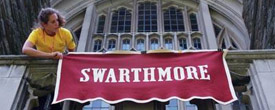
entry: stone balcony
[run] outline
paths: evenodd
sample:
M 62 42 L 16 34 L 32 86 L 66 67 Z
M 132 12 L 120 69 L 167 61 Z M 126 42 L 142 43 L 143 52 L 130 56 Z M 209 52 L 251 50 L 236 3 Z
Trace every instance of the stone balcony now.
M 27 91 L 26 80 L 29 76 L 33 74 L 37 74 L 47 72 L 56 73 L 57 69 L 58 60 L 45 59 L 39 58 L 34 58 L 23 55 L 0 55 L 0 88 L 1 86 L 0 93 L 0 98 L 7 100 L 1 102 L 0 105 L 4 109 L 21 109 L 23 104 L 26 100 L 25 96 L 22 92 Z M 249 83 L 249 76 L 247 72 L 250 66 L 254 60 L 260 60 L 275 59 L 275 50 L 230 50 L 227 55 L 226 58 L 229 68 L 234 86 L 234 87 L 245 84 Z

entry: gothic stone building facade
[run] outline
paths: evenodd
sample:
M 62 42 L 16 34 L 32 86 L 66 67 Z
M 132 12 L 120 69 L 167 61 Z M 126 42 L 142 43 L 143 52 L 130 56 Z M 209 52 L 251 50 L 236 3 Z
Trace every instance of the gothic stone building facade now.
M 228 63 L 235 91 L 239 100 L 227 105 L 222 105 L 210 100 L 194 100 L 185 102 L 174 99 L 164 103 L 154 101 L 146 104 L 139 104 L 131 102 L 124 102 L 112 105 L 100 100 L 93 101 L 83 107 L 76 103 L 67 101 L 63 106 L 63 110 L 72 110 L 76 109 L 89 110 L 271 110 L 275 109 L 274 99 L 275 99 L 273 83 L 275 85 L 275 68 L 275 50 L 249 50 L 251 40 L 244 23 L 242 16 L 243 6 L 243 0 L 79 0 L 75 1 L 67 0 L 51 0 L 51 5 L 62 13 L 67 18 L 67 23 L 65 27 L 71 30 L 78 45 L 77 52 L 93 52 L 126 51 L 149 51 L 162 49 L 171 50 L 188 50 L 211 49 L 230 49 L 226 59 Z M 39 74 L 45 72 L 55 72 L 57 62 L 45 59 L 35 59 L 24 56 L 1 56 L 0 59 L 0 87 L 1 99 L 0 106 L 5 110 L 29 109 L 37 105 L 37 96 L 33 95 L 33 91 L 29 89 L 26 79 L 33 74 Z

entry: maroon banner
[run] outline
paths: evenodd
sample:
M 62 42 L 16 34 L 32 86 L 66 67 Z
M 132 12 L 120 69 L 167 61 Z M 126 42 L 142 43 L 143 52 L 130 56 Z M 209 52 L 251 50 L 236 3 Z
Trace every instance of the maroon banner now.
M 135 54 L 102 54 L 72 53 L 64 57 L 59 62 L 57 77 L 57 82 L 55 91 L 55 95 L 53 103 L 57 103 L 66 100 L 71 100 L 83 103 L 87 101 L 91 101 L 101 99 L 111 104 L 123 101 L 133 101 L 139 103 L 146 103 L 153 100 L 157 100 L 163 102 L 175 98 L 183 101 L 187 101 L 195 98 L 200 99 L 212 99 L 222 104 L 229 104 L 237 99 L 234 92 L 228 68 L 224 58 L 224 52 L 216 51 L 193 51 L 195 52 L 173 53 L 165 53 Z

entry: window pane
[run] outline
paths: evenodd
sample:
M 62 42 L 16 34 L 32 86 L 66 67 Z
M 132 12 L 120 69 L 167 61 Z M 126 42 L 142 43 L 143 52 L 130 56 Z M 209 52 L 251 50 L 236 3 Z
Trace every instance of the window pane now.
M 122 50 L 130 50 L 130 40 L 128 39 L 126 39 L 122 41 Z
M 100 50 L 101 48 L 102 41 L 100 40 L 96 40 L 94 43 L 94 47 L 93 51 L 96 52 Z
M 105 16 L 103 15 L 99 17 L 98 24 L 97 33 L 103 33 L 104 26 L 105 22 Z
M 177 9 L 174 7 L 170 7 L 169 9 L 164 11 L 164 20 L 165 28 L 164 26 L 165 32 L 171 32 L 169 31 L 175 32 L 180 31 L 184 31 L 184 28 L 183 15 L 181 11 L 182 10 Z
M 179 44 L 180 50 L 184 50 L 187 49 L 187 45 L 186 40 L 185 38 L 181 38 L 180 40 L 179 38 Z
M 116 42 L 115 40 L 109 40 L 108 45 L 108 50 L 111 50 L 109 51 L 114 50 L 115 50 L 115 46 Z
M 193 44 L 196 49 L 202 49 L 201 44 L 201 42 L 199 38 L 194 38 L 193 40 Z
M 194 14 L 190 14 L 191 30 L 194 31 L 198 31 L 198 27 L 196 15 Z
M 158 40 L 156 39 L 152 39 L 151 42 L 151 50 L 155 50 L 158 49 Z
M 126 8 L 122 8 L 124 7 L 120 8 L 113 13 L 111 28 L 111 33 L 117 33 L 117 32 L 121 33 L 126 32 L 131 32 L 128 30 L 131 30 L 127 27 L 131 25 L 131 14 L 129 10 L 126 10 Z M 119 15 L 117 14 L 118 12 L 119 14 Z
M 140 3 L 138 7 L 140 9 L 138 9 L 139 11 L 138 16 L 139 24 L 137 24 L 141 27 L 138 27 L 138 32 L 154 32 L 156 31 L 154 27 L 153 29 L 152 26 L 157 25 L 157 17 L 156 12 L 157 14 L 156 9 L 156 4 L 148 1 L 149 2 Z M 143 16 L 144 15 L 146 16 Z
M 145 46 L 144 41 L 143 39 L 138 39 L 137 42 L 137 47 L 136 47 L 138 51 L 144 51 L 145 50 Z
M 172 50 L 173 48 L 172 39 L 165 39 L 165 48 L 168 49 Z

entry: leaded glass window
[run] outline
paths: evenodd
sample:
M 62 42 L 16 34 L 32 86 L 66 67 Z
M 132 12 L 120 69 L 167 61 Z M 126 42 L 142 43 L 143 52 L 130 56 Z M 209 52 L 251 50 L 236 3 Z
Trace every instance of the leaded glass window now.
M 122 42 L 122 50 L 130 50 L 130 40 L 128 39 L 124 39 Z
M 137 42 L 136 49 L 139 51 L 145 51 L 145 46 L 144 39 L 138 39 Z
M 94 46 L 93 51 L 96 52 L 100 50 L 102 45 L 102 40 L 99 39 L 94 41 Z
M 159 45 L 158 43 L 158 39 L 154 38 L 155 39 L 151 39 L 151 45 L 150 43 L 151 47 L 150 45 L 151 50 L 155 50 L 158 49 Z
M 112 18 L 111 29 L 111 33 L 125 33 L 130 32 L 131 28 L 131 15 L 130 10 L 126 10 L 128 9 L 122 7 L 122 8 L 119 9 L 113 12 Z
M 173 49 L 173 45 L 172 40 L 171 38 L 166 38 L 165 41 L 165 48 L 168 49 L 172 50 Z
M 191 29 L 193 31 L 198 31 L 198 26 L 196 14 L 193 13 L 191 14 L 190 15 Z
M 193 38 L 193 46 L 197 49 L 202 49 L 201 42 L 200 38 Z
M 97 33 L 103 33 L 104 30 L 105 20 L 106 17 L 103 15 L 101 15 L 98 20 L 98 24 Z
M 138 7 L 138 32 L 157 32 L 157 8 L 156 3 L 150 2 L 143 2 L 145 3 L 140 3 Z
M 171 32 L 184 31 L 184 26 L 183 15 L 181 10 L 174 7 L 170 7 L 168 10 L 164 11 L 164 28 L 165 32 Z
M 108 50 L 111 51 L 116 49 L 116 40 L 112 39 L 108 41 Z
M 187 49 L 187 43 L 186 38 L 180 38 L 179 41 L 179 49 L 182 50 L 183 50 Z

